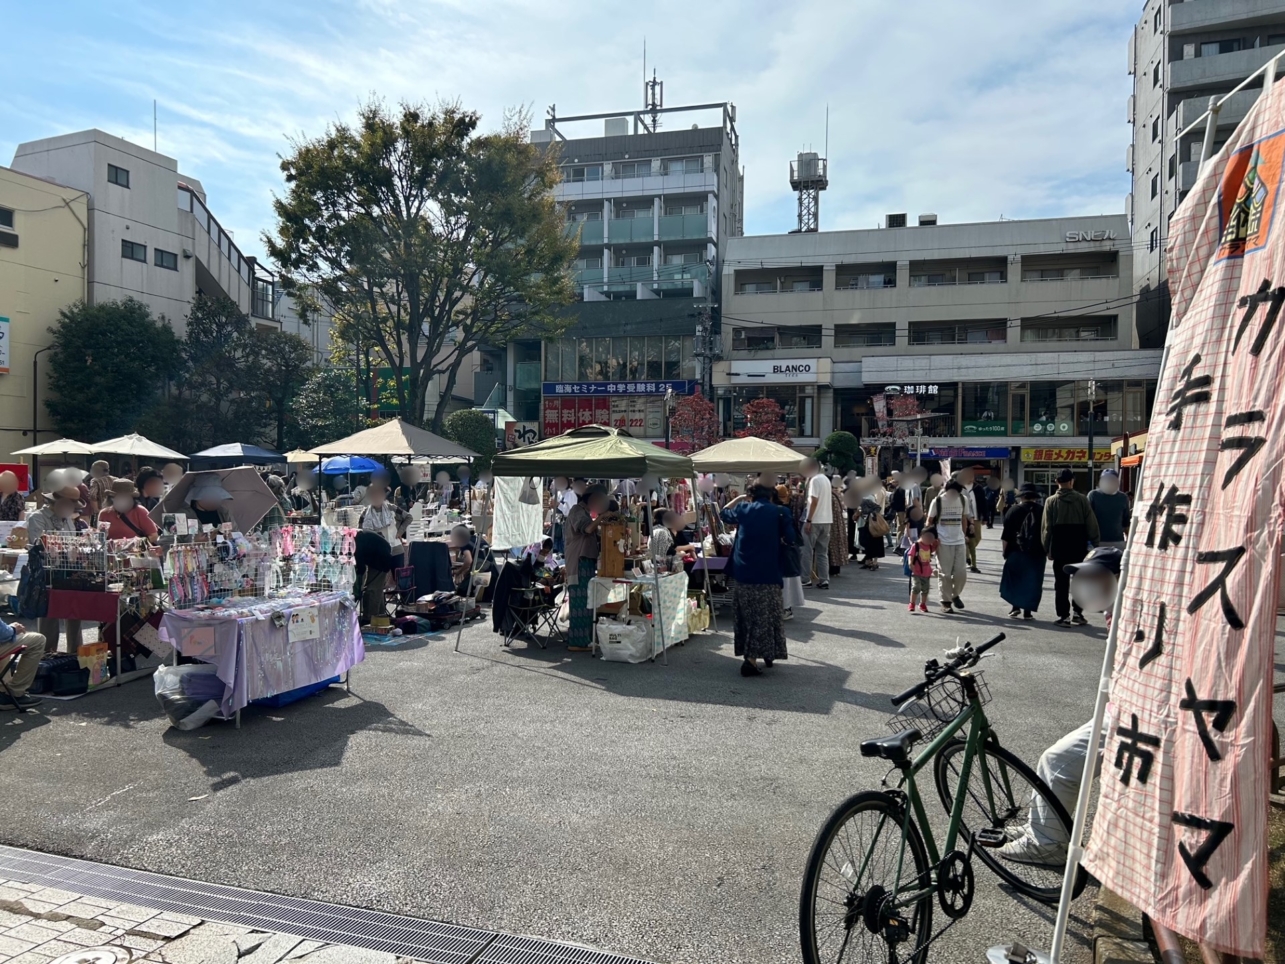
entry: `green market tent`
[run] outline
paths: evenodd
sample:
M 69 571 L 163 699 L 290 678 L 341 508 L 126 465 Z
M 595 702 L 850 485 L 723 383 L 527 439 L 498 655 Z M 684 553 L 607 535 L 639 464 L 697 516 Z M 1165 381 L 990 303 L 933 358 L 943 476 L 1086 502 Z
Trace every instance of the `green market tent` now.
M 692 461 L 687 457 L 633 437 L 623 430 L 590 424 L 531 445 L 497 454 L 492 462 L 491 473 L 496 476 L 634 479 L 651 473 L 662 478 L 691 478 L 694 474 Z

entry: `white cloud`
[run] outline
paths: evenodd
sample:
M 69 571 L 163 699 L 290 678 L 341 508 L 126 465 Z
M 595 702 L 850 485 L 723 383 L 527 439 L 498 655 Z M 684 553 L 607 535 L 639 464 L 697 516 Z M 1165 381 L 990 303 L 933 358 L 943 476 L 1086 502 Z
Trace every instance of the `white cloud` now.
M 0 157 L 9 157 L 16 142 L 94 125 L 150 146 L 150 100 L 160 101 L 160 148 L 206 185 L 214 210 L 251 254 L 271 221 L 270 194 L 281 186 L 277 158 L 292 137 L 315 136 L 373 94 L 389 100 L 458 100 L 495 126 L 509 106 L 528 106 L 538 121 L 551 103 L 564 115 L 641 105 L 643 38 L 649 62 L 666 82 L 666 104 L 735 101 L 746 176 L 747 233 L 786 231 L 794 225 L 794 200 L 787 183 L 787 163 L 800 148 L 823 149 L 826 103 L 830 104 L 830 187 L 822 200 L 822 228 L 872 226 L 889 211 L 935 211 L 944 222 L 1120 211 L 1127 190 L 1124 47 L 1139 4 L 1093 0 L 892 3 L 885 0 L 689 3 L 660 0 L 644 5 L 552 3 L 535 0 L 369 0 L 257 5 L 240 1 L 188 8 L 150 3 L 63 23 L 51 7 L 28 7 L 9 76 L 20 78 L 16 95 L 0 106 Z

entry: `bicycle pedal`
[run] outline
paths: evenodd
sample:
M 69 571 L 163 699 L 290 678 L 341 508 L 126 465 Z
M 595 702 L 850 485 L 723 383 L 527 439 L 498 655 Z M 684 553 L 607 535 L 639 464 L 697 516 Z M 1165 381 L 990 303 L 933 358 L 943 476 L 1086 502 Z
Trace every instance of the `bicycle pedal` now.
M 975 842 L 979 846 L 991 849 L 996 849 L 1004 846 L 1009 840 L 1003 829 L 993 828 L 984 828 L 977 831 L 974 835 Z

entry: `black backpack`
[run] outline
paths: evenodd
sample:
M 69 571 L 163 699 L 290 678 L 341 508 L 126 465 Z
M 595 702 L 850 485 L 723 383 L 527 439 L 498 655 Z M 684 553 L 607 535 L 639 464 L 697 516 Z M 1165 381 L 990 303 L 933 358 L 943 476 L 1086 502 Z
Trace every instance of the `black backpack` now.
M 48 584 L 43 546 L 38 541 L 28 549 L 28 561 L 21 575 L 17 592 L 17 613 L 21 618 L 34 619 L 45 617 L 48 611 Z
M 1037 521 L 1038 514 L 1032 506 L 1023 519 L 1016 536 L 1017 545 L 1023 553 L 1034 556 L 1040 556 L 1044 555 L 1040 532 L 1040 527 Z

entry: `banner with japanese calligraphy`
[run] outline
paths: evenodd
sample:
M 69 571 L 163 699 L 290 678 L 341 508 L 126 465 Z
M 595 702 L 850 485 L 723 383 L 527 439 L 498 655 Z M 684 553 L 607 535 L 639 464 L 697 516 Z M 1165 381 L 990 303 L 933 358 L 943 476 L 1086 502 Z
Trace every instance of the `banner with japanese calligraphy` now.
M 1275 224 L 1274 209 L 1285 172 L 1285 85 L 1276 85 L 1259 100 L 1218 157 L 1203 168 L 1197 183 L 1172 220 L 1167 253 L 1173 313 L 1137 500 L 1124 597 L 1118 613 L 1119 650 L 1114 666 L 1098 808 L 1084 866 L 1110 888 L 1171 929 L 1231 954 L 1260 958 L 1264 951 L 1267 891 L 1266 825 L 1277 595 L 1280 576 L 1285 439 L 1285 395 L 1280 386 L 1285 364 L 1285 224 Z

